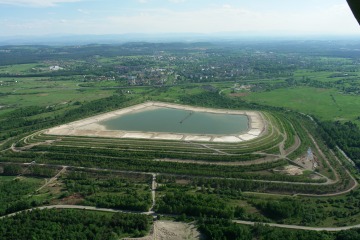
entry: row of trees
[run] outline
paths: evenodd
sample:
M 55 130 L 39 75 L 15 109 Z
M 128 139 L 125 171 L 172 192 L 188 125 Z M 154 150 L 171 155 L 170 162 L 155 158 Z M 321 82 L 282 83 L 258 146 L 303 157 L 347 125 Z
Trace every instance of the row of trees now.
M 255 239 L 264 240 L 281 240 L 283 239 L 290 240 L 353 240 L 360 239 L 360 230 L 354 230 L 342 231 L 337 233 L 323 232 L 310 231 L 296 230 L 292 230 L 279 228 L 275 228 L 264 225 L 246 226 L 241 225 L 230 222 L 232 221 L 217 219 L 209 219 L 203 218 L 199 220 L 199 229 L 205 234 L 208 239 L 213 240 L 251 240 Z
M 291 176 L 279 174 L 258 174 L 257 171 L 260 171 L 283 166 L 287 164 L 287 160 L 280 160 L 275 162 L 244 166 L 240 168 L 235 168 L 232 166 L 189 163 L 169 162 L 154 161 L 153 159 L 138 159 L 135 152 L 133 157 L 132 155 L 119 150 L 117 158 L 97 153 L 96 149 L 89 150 L 85 148 L 73 148 L 44 146 L 31 148 L 31 152 L 13 153 L 2 153 L 3 161 L 13 161 L 28 162 L 34 159 L 39 163 L 48 163 L 50 162 L 54 164 L 89 167 L 97 167 L 109 169 L 129 170 L 147 172 L 154 172 L 176 174 L 200 176 L 210 176 L 246 179 L 252 180 L 257 179 L 276 181 L 283 181 L 294 182 L 298 181 L 311 182 L 320 182 L 323 180 L 312 180 L 302 176 Z M 121 157 L 121 155 L 128 155 L 128 157 Z M 71 149 L 75 149 L 76 153 L 72 152 Z M 39 149 L 39 153 L 34 151 Z M 93 155 L 88 155 L 90 151 Z M 144 155 L 145 151 L 140 153 Z
M 92 148 L 84 150 L 84 149 L 74 146 L 75 147 L 69 146 L 37 146 L 32 148 L 33 150 L 42 151 L 46 151 L 50 150 L 54 152 L 70 152 L 74 154 L 84 154 L 85 151 L 87 154 L 96 155 L 100 155 L 112 157 L 137 158 L 135 159 L 157 159 L 161 158 L 184 159 L 188 159 L 204 161 L 226 162 L 241 161 L 249 161 L 263 157 L 258 154 L 229 155 L 202 154 L 203 152 L 198 153 L 198 149 L 195 151 L 191 151 L 186 149 L 178 149 L 174 148 L 169 151 L 163 150 L 154 151 L 154 150 L 151 146 L 147 148 L 142 148 L 140 145 L 138 149 L 135 142 L 132 150 L 129 146 L 122 147 L 118 146 L 115 148 L 110 147 L 102 148 Z M 144 151 L 137 151 L 140 147 Z M 93 143 L 92 146 L 96 147 L 96 143 Z M 74 145 L 77 143 L 68 143 Z
M 10 137 L 18 136 L 22 134 L 41 129 L 57 125 L 100 113 L 129 106 L 133 104 L 132 99 L 122 95 L 113 95 L 113 96 L 78 105 L 74 108 L 65 111 L 58 114 L 54 109 L 50 109 L 46 110 L 46 107 L 29 107 L 21 108 L 12 112 L 5 114 L 0 117 L 0 140 L 4 140 Z M 53 112 L 52 117 L 48 116 L 44 117 L 40 115 L 43 113 L 47 113 L 49 112 Z
M 0 220 L 0 238 L 9 240 L 46 239 L 67 239 L 71 240 L 80 239 L 90 239 L 113 240 L 128 236 L 135 237 L 140 237 L 146 235 L 149 228 L 150 222 L 148 217 L 141 215 L 117 213 L 112 215 L 96 213 L 92 212 L 75 210 L 32 210 L 34 211 L 18 214 L 13 217 L 4 218 Z
M 128 210 L 143 212 L 148 211 L 151 205 L 151 198 L 150 194 L 137 194 L 135 191 L 135 194 L 130 194 L 122 195 L 116 194 L 94 195 L 85 197 L 84 205 L 94 205 L 97 207 L 117 209 Z
M 327 145 L 332 149 L 337 150 L 336 147 L 338 146 L 354 161 L 358 168 L 360 168 L 360 129 L 355 123 L 349 122 L 342 123 L 338 121 L 336 122 L 323 122 L 317 121 L 319 126 L 318 128 L 319 132 Z
M 355 94 L 359 94 L 360 89 L 360 85 L 357 83 L 357 79 L 351 78 L 345 78 L 344 80 L 332 81 L 321 81 L 309 78 L 310 77 L 303 77 L 303 79 L 296 79 L 292 77 L 284 80 L 286 81 L 270 82 L 256 82 L 252 88 L 252 92 L 257 92 L 270 91 L 278 89 L 290 88 L 303 86 L 309 87 L 331 89 L 337 89 L 343 92 L 348 94 L 352 93 Z
M 304 184 L 292 184 L 276 182 L 260 182 L 249 180 L 239 180 L 217 179 L 193 178 L 190 183 L 194 186 L 207 186 L 213 188 L 217 191 L 231 190 L 241 192 L 245 191 L 262 192 L 274 192 L 299 193 L 318 194 L 331 193 L 338 190 L 342 188 L 344 183 L 341 182 L 336 184 L 328 185 L 322 185 L 320 188 L 318 185 Z
M 33 181 L 29 181 L 17 179 L 14 180 L 12 179 L 7 181 L 0 181 L 0 215 L 2 215 L 10 213 L 15 212 L 33 207 L 40 203 L 33 201 L 25 197 L 41 185 Z
M 33 166 L 35 165 L 29 166 L 24 166 L 13 164 L 8 164 L 3 166 L 3 175 L 8 176 L 16 176 L 21 174 L 22 175 L 40 177 L 45 177 L 49 178 L 54 176 L 56 174 L 57 170 L 53 168 L 46 167 L 40 166 Z
M 75 172 L 73 171 L 65 177 L 64 181 L 67 193 L 62 196 L 77 194 L 81 195 L 85 199 L 80 204 L 106 208 L 110 208 L 128 210 L 139 211 L 143 212 L 148 210 L 152 203 L 150 191 L 149 179 L 139 180 L 141 179 L 134 179 L 128 180 L 115 175 L 80 172 Z
M 208 195 L 196 194 L 192 195 L 187 193 L 185 194 L 181 191 L 176 191 L 172 193 L 166 193 L 165 196 L 158 200 L 155 210 L 160 213 L 175 214 L 185 214 L 189 216 L 204 216 L 204 215 L 217 217 L 229 219 L 234 217 L 234 208 L 230 207 L 224 200 L 214 196 Z

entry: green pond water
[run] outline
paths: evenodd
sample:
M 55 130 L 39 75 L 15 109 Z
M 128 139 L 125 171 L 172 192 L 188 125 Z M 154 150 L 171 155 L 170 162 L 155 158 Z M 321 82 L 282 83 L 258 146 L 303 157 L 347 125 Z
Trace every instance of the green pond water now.
M 168 108 L 156 108 L 132 113 L 128 113 L 115 118 L 109 119 L 99 123 L 104 126 L 109 130 L 123 130 L 130 131 L 153 132 L 185 133 L 194 134 L 224 134 L 224 135 L 241 133 L 248 130 L 248 118 L 246 115 L 224 114 L 197 112 Z

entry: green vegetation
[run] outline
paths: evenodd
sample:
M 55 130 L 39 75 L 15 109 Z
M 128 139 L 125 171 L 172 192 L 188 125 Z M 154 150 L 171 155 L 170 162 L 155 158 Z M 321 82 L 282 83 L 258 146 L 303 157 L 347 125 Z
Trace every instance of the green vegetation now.
M 345 195 L 336 197 L 317 197 L 273 195 L 264 195 L 245 192 L 253 190 L 246 189 L 246 184 L 251 185 L 253 182 L 248 182 L 242 185 L 241 182 L 236 183 L 233 181 L 217 181 L 210 185 L 207 181 L 196 180 L 190 181 L 187 178 L 187 183 L 176 184 L 185 180 L 176 179 L 158 178 L 162 185 L 158 189 L 158 198 L 156 208 L 158 212 L 177 214 L 186 213 L 187 216 L 203 216 L 212 217 L 221 216 L 226 219 L 236 219 L 260 222 L 271 222 L 307 226 L 317 226 L 321 227 L 330 226 L 346 226 L 348 223 L 354 225 L 359 223 L 360 212 L 358 208 L 360 203 L 358 198 L 360 191 L 357 190 Z M 295 190 L 301 192 L 301 188 Z
M 352 122 L 347 122 L 343 124 L 339 122 L 320 122 L 318 121 L 320 133 L 325 140 L 326 138 L 326 142 L 329 147 L 336 151 L 338 150 L 337 147 L 338 146 L 345 151 L 348 155 L 355 163 L 358 168 L 360 167 L 360 128 Z
M 60 196 L 64 198 L 75 195 L 81 196 L 82 200 L 77 203 L 81 205 L 87 205 L 105 208 L 128 210 L 143 212 L 145 212 L 151 207 L 151 201 L 149 181 L 146 176 L 132 177 L 123 177 L 112 174 L 106 174 L 86 172 L 72 171 L 67 174 L 64 180 L 63 179 L 67 191 Z
M 94 101 L 80 106 L 75 109 L 71 109 L 64 112 L 62 108 L 61 109 L 46 107 L 33 107 L 21 108 L 3 116 L 1 120 L 1 128 L 0 126 L 1 133 L 0 137 L 2 140 L 7 139 L 24 133 L 33 131 L 78 119 L 82 117 L 91 115 L 113 109 L 125 107 L 131 104 L 129 99 L 122 95 L 121 96 L 115 95 L 110 97 Z M 56 113 L 61 112 L 60 116 Z M 50 113 L 52 114 L 45 114 Z
M 216 216 L 220 218 L 232 218 L 234 213 L 233 212 L 234 210 L 230 208 L 224 201 L 212 196 L 200 195 L 199 194 L 195 195 L 185 194 L 180 191 L 176 192 L 167 194 L 161 198 L 156 209 L 159 213 L 177 214 L 179 215 L 184 214 L 192 216 L 200 216 L 204 215 L 211 216 Z
M 348 223 L 357 224 L 360 212 L 358 208 L 359 203 L 358 196 L 360 192 L 358 190 L 344 196 L 333 198 L 308 198 L 304 197 L 296 198 L 290 198 L 286 197 L 280 198 L 265 198 L 260 201 L 254 199 L 249 202 L 264 214 L 268 218 L 280 223 L 310 226 L 327 226 L 329 225 L 344 226 Z
M 0 177 L 1 182 L 0 183 L 0 214 L 3 215 L 21 210 L 27 209 L 38 205 L 39 203 L 30 200 L 26 197 L 37 188 L 40 187 L 41 180 L 30 178 L 26 178 L 24 179 L 20 178 L 14 179 L 14 177 L 10 178 L 6 177 Z
M 358 239 L 360 232 L 354 230 L 336 233 L 328 233 L 279 229 L 261 225 L 252 227 L 235 224 L 232 220 L 238 220 L 307 226 L 337 227 L 360 224 L 359 190 L 354 179 L 360 178 L 357 171 L 341 150 L 359 167 L 360 109 L 359 53 L 352 42 L 289 42 L 238 43 L 169 43 L 165 44 L 133 43 L 116 46 L 106 45 L 42 47 L 36 46 L 0 46 L 0 74 L 0 163 L 0 215 L 44 205 L 78 205 L 141 212 L 154 211 L 154 215 L 169 214 L 180 220 L 196 220 L 200 230 L 210 239 L 306 239 L 337 240 Z M 151 100 L 215 108 L 260 111 L 267 125 L 261 137 L 234 144 L 163 141 L 47 135 L 45 129 Z M 0 239 L 116 239 L 129 236 L 136 237 L 146 235 L 151 221 L 147 216 L 91 212 L 75 210 L 36 210 L 0 220 Z M 309 147 L 314 155 L 314 162 L 306 162 Z M 152 200 L 152 189 L 157 201 Z
M 56 170 L 52 168 L 37 166 L 25 166 L 25 167 L 18 165 L 5 165 L 0 167 L 3 171 L 3 175 L 0 175 L 0 216 L 4 215 L 22 210 L 27 209 L 41 205 L 46 203 L 46 199 L 37 198 L 33 196 L 34 192 L 44 184 L 44 178 L 56 175 L 55 174 Z
M 349 240 L 358 239 L 360 236 L 359 230 L 355 230 L 345 231 L 338 233 L 317 232 L 313 231 L 309 231 L 289 230 L 278 228 L 272 228 L 268 226 L 261 225 L 257 225 L 253 227 L 241 226 L 226 220 L 212 219 L 200 219 L 199 227 L 204 234 L 205 234 L 207 238 L 212 240 L 219 239 L 226 239 L 249 240 L 255 239 L 268 240 L 288 239 L 289 240 L 305 240 L 309 239 L 318 240 Z
M 334 121 L 338 120 L 345 121 L 356 121 L 359 114 L 356 110 L 360 108 L 360 101 L 357 95 L 346 95 L 334 89 L 328 89 L 309 87 L 298 87 L 294 88 L 284 88 L 266 92 L 252 93 L 245 97 L 244 98 L 245 100 L 271 106 L 283 107 L 308 114 L 319 117 L 322 120 L 329 120 Z
M 89 212 L 80 210 L 34 210 L 30 212 L 17 214 L 17 216 L 5 218 L 0 220 L 1 225 L 0 232 L 1 238 L 10 240 L 31 239 L 108 239 L 118 239 L 122 237 L 140 237 L 146 235 L 149 229 L 150 221 L 148 217 L 141 215 L 116 213 L 114 214 L 105 214 L 93 212 Z

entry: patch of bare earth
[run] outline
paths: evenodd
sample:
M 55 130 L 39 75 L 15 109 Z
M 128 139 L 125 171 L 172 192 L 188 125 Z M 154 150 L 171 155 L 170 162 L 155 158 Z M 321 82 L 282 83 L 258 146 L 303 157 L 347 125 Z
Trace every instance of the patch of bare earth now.
M 294 162 L 308 170 L 314 171 L 312 170 L 314 170 L 320 166 L 320 164 L 316 155 L 314 155 L 313 160 L 309 160 L 306 155 L 304 155 L 301 157 L 296 159 Z
M 41 194 L 45 193 L 49 193 L 55 196 L 61 194 L 63 188 L 63 184 L 59 181 L 56 181 L 48 185 L 44 188 L 39 191 L 38 193 Z
M 49 185 L 48 184 L 48 188 L 50 192 L 54 195 L 60 194 L 63 188 L 63 185 L 60 183 L 54 183 Z
M 75 194 L 71 195 L 62 199 L 58 202 L 56 203 L 59 205 L 76 205 L 81 203 L 84 199 L 80 194 Z
M 184 223 L 180 222 L 166 221 L 156 221 L 150 234 L 151 235 L 141 238 L 125 238 L 122 240 L 195 240 L 202 239 L 200 232 L 199 232 L 194 224 Z
M 177 179 L 175 180 L 176 184 L 184 185 L 188 185 L 190 182 L 190 180 L 182 179 Z
M 284 170 L 286 173 L 286 174 L 294 176 L 297 175 L 301 175 L 303 174 L 303 170 L 299 167 L 290 165 L 288 167 L 287 165 L 284 169 Z
M 278 169 L 276 169 L 273 171 L 280 173 L 293 176 L 302 175 L 303 175 L 303 171 L 304 171 L 303 169 L 297 166 L 289 165 L 288 166 L 282 167 Z

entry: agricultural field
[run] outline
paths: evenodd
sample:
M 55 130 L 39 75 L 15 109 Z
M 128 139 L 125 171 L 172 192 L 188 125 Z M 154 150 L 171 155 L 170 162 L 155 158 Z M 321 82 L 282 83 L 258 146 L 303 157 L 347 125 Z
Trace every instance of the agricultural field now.
M 75 222 L 80 237 L 93 238 L 102 234 L 108 239 L 139 237 L 156 237 L 156 233 L 165 234 L 167 239 L 181 233 L 170 230 L 177 227 L 195 238 L 221 239 L 221 233 L 227 239 L 263 239 L 281 239 L 275 236 L 301 236 L 305 239 L 319 239 L 342 240 L 346 234 L 358 237 L 360 222 L 360 192 L 358 187 L 360 159 L 359 143 L 360 112 L 358 66 L 359 57 L 352 51 L 343 50 L 335 54 L 324 45 L 314 54 L 312 43 L 293 43 L 299 52 L 292 52 L 276 43 L 211 44 L 138 44 L 71 47 L 45 47 L 40 51 L 36 46 L 28 48 L 2 47 L 24 57 L 17 64 L 14 57 L 2 58 L 5 53 L 0 52 L 0 211 L 2 227 L 0 237 L 15 234 L 12 227 L 25 218 L 35 222 L 35 228 L 40 228 L 42 221 L 48 221 L 46 228 L 58 229 L 55 234 L 69 233 L 69 238 L 76 235 L 74 229 L 67 225 L 60 230 L 61 219 L 68 218 Z M 111 114 L 118 109 L 126 109 L 154 101 L 170 106 L 174 105 L 228 112 L 239 111 L 258 113 L 263 124 L 259 134 L 232 141 L 213 141 L 216 137 L 209 137 L 209 141 L 151 138 L 125 138 L 94 134 L 52 134 L 51 128 L 66 126 L 72 131 L 73 122 L 89 118 L 96 119 L 102 114 Z M 57 238 L 44 232 L 34 232 L 32 238 Z M 27 224 L 15 239 L 21 239 L 29 232 Z M 73 217 L 81 213 L 82 221 Z M 98 226 L 87 230 L 87 225 Z M 40 54 L 45 60 L 38 61 Z
M 278 89 L 273 91 L 260 93 L 249 93 L 247 96 L 241 97 L 245 100 L 266 105 L 282 107 L 296 111 L 319 117 L 321 120 L 334 121 L 340 121 L 344 122 L 349 121 L 353 121 L 360 124 L 358 118 L 359 112 L 356 110 L 360 108 L 360 98 L 356 95 L 345 95 L 334 89 L 328 89 L 305 87 L 296 87 L 298 88 L 282 89 Z

